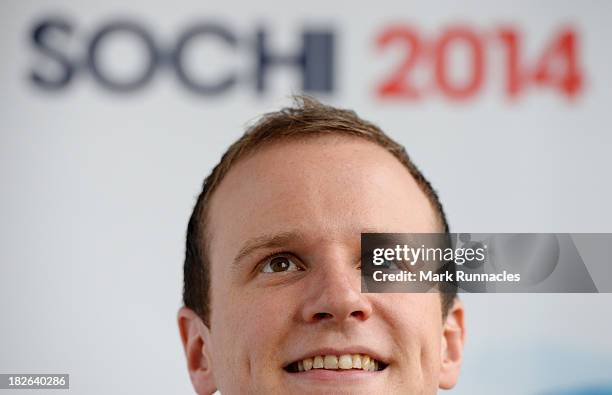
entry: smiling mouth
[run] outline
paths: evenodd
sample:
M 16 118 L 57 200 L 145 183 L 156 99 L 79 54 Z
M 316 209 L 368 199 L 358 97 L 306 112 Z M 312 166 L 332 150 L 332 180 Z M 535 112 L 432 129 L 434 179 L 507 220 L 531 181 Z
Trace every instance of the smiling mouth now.
M 284 370 L 290 373 L 295 373 L 306 372 L 313 369 L 336 370 L 334 371 L 355 370 L 368 371 L 372 372 L 384 370 L 388 365 L 369 356 L 364 354 L 345 354 L 341 355 L 320 355 L 295 361 L 284 367 Z

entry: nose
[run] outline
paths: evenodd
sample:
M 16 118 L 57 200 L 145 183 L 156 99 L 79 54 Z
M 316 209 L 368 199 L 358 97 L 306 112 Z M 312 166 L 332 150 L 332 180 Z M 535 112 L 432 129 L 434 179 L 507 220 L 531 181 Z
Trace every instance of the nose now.
M 361 285 L 360 272 L 353 263 L 337 254 L 320 260 L 316 263 L 307 292 L 309 296 L 305 298 L 302 313 L 302 320 L 309 323 L 327 322 L 340 324 L 349 321 L 366 321 L 372 315 L 372 306 L 366 295 L 361 293 Z

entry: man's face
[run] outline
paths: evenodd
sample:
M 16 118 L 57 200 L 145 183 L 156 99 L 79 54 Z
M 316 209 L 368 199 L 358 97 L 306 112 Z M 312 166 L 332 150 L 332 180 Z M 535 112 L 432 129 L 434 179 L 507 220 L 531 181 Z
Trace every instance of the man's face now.
M 339 136 L 326 136 L 273 144 L 238 162 L 220 184 L 211 201 L 207 231 L 211 237 L 208 251 L 211 264 L 211 325 L 205 350 L 208 354 L 216 387 L 224 394 L 350 393 L 354 394 L 435 393 L 438 387 L 445 344 L 440 298 L 439 294 L 360 294 L 360 233 L 365 232 L 438 232 L 436 216 L 427 199 L 404 166 L 383 148 L 364 140 Z M 378 370 L 334 369 L 334 356 L 344 365 L 355 354 L 377 359 Z M 299 362 L 322 355 L 325 368 L 296 372 Z

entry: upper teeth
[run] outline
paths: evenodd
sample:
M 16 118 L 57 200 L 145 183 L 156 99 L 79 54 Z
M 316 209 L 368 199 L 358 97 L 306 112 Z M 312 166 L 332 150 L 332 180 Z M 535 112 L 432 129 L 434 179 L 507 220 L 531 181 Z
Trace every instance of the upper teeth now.
M 344 354 L 339 356 L 333 355 L 322 355 L 304 359 L 297 362 L 298 367 L 298 371 L 307 371 L 313 369 L 325 369 L 334 370 L 341 369 L 345 370 L 352 369 L 360 369 L 368 371 L 376 371 L 379 367 L 379 362 L 367 355 L 353 354 L 355 355 Z

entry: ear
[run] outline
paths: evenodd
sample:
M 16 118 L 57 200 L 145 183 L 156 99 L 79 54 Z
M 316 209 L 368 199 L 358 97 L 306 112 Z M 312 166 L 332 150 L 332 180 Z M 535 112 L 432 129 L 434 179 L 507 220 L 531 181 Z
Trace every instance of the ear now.
M 182 307 L 178 313 L 178 324 L 181 338 L 187 362 L 187 366 L 192 384 L 197 394 L 202 395 L 208 395 L 216 392 L 216 385 L 214 381 L 212 362 L 210 350 L 211 346 L 210 333 L 209 329 L 195 312 L 188 308 Z
M 450 389 L 454 387 L 458 379 L 462 360 L 465 333 L 464 318 L 464 310 L 462 302 L 457 298 L 455 298 L 453 305 L 449 310 L 444 325 L 442 336 L 441 359 L 441 365 L 439 385 L 440 389 Z

